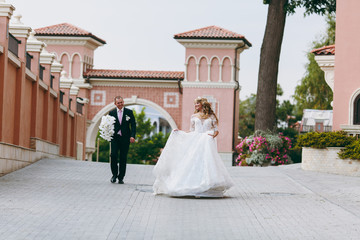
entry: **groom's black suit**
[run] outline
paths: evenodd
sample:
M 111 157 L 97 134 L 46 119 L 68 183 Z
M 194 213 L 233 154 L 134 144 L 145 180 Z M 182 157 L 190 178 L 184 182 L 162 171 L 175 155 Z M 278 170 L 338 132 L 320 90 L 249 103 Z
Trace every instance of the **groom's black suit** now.
M 123 108 L 123 111 L 121 125 L 118 116 L 118 108 L 116 108 L 108 113 L 116 119 L 114 126 L 114 130 L 115 132 L 111 141 L 111 169 L 113 177 L 117 177 L 121 182 L 125 175 L 128 150 L 129 150 L 130 140 L 131 137 L 135 138 L 136 128 L 136 124 L 132 109 Z M 121 136 L 117 133 L 121 130 Z M 120 150 L 120 158 L 118 157 Z

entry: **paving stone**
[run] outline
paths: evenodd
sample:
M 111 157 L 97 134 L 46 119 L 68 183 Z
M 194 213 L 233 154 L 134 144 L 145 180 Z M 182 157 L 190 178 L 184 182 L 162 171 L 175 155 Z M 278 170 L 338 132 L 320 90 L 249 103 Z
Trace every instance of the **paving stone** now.
M 360 239 L 360 178 L 307 171 L 302 171 L 299 164 L 276 167 L 228 167 L 229 172 L 236 183 L 235 187 L 228 192 L 226 197 L 218 199 L 204 198 L 196 199 L 191 197 L 177 198 L 153 195 L 152 186 L 154 179 L 152 172 L 154 166 L 138 165 L 128 165 L 126 178 L 123 185 L 110 183 L 111 172 L 108 164 L 61 159 L 44 159 L 27 167 L 6 175 L 0 178 L 0 239 L 12 240 L 55 239 L 67 240 L 78 239 L 94 240 L 143 239 L 318 239 Z

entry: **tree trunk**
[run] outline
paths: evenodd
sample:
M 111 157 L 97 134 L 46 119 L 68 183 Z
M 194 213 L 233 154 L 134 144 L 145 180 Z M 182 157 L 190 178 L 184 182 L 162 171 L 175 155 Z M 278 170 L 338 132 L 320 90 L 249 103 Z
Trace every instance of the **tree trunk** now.
M 286 14 L 284 6 L 287 0 L 271 0 L 268 7 L 268 13 L 266 27 L 261 49 L 259 71 L 257 93 L 255 124 L 255 130 L 273 130 L 276 125 L 276 100 L 277 84 L 278 68 L 282 42 L 285 24 Z

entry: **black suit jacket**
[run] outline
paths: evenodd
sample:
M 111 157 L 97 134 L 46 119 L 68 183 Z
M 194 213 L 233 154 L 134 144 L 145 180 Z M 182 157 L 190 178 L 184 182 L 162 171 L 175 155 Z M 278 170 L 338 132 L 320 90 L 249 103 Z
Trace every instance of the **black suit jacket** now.
M 117 109 L 116 107 L 115 109 L 109 112 L 109 115 L 115 117 L 116 121 L 115 120 L 114 131 L 115 131 L 113 140 L 116 136 L 119 136 L 118 133 L 120 129 L 121 131 L 122 136 L 128 138 L 129 140 L 131 136 L 132 137 L 135 138 L 136 130 L 136 124 L 134 115 L 132 110 L 125 108 L 123 108 L 123 113 L 121 126 L 118 118 Z

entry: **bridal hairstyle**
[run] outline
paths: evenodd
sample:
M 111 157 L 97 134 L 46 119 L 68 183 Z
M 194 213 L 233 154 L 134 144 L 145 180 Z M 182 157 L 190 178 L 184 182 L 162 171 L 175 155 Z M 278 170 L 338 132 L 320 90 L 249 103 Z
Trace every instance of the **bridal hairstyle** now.
M 215 117 L 217 125 L 218 123 L 218 119 L 216 115 L 213 110 L 212 111 L 211 105 L 206 98 L 197 97 L 194 102 L 196 103 L 200 103 L 202 107 L 202 113 L 204 114 L 203 118 L 209 118 L 212 114 Z M 195 112 L 193 113 L 197 113 L 200 111 L 195 109 Z

